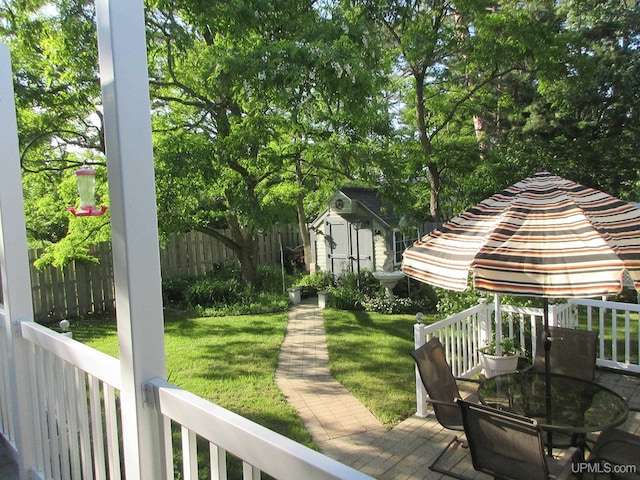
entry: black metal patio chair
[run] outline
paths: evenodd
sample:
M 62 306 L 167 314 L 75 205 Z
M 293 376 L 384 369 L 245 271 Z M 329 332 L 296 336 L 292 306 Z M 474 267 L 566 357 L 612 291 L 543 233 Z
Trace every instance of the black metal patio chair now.
M 455 400 L 461 398 L 460 390 L 457 381 L 465 381 L 480 384 L 479 380 L 458 377 L 454 377 L 445 355 L 443 347 L 438 338 L 434 337 L 417 349 L 409 353 L 415 361 L 422 382 L 428 394 L 427 402 L 431 403 L 437 420 L 446 429 L 462 432 L 464 431 L 460 410 Z M 463 436 L 456 435 L 439 454 L 429 467 L 433 471 L 449 475 L 455 478 L 466 480 L 467 477 L 453 473 L 449 470 L 438 465 L 439 461 L 454 443 L 458 443 L 466 448 L 466 442 Z
M 564 327 L 549 326 L 551 340 L 550 359 L 550 367 L 551 373 L 560 374 L 579 378 L 590 381 L 594 379 L 596 361 L 598 332 Z M 536 352 L 533 367 L 534 371 L 545 372 L 545 351 L 544 347 L 545 333 L 540 325 L 536 341 Z
M 540 480 L 573 478 L 572 464 L 579 462 L 582 458 L 582 452 L 576 448 L 568 449 L 560 459 L 545 455 L 541 429 L 535 420 L 483 405 L 476 404 L 460 399 L 457 400 L 461 413 L 474 469 L 502 480 Z
M 615 480 L 640 480 L 640 436 L 617 428 L 602 432 L 597 438 L 588 458 L 588 463 L 597 467 L 592 467 L 582 476 L 582 480 L 610 479 Z M 639 412 L 637 408 L 630 408 L 630 411 Z
M 594 379 L 596 363 L 598 332 L 564 327 L 549 326 L 551 340 L 550 359 L 550 372 L 574 377 L 590 381 Z M 545 333 L 540 325 L 536 341 L 536 352 L 532 370 L 540 372 L 545 372 L 545 351 L 544 347 Z M 546 444 L 552 448 L 565 448 L 577 444 L 578 439 L 574 436 L 555 432 L 551 438 L 551 442 L 547 437 Z

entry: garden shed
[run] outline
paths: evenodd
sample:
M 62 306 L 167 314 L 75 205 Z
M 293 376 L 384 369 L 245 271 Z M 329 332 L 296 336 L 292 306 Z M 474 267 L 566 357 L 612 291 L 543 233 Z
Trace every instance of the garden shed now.
M 312 261 L 311 270 L 329 271 L 337 277 L 346 272 L 355 272 L 365 269 L 373 271 L 392 271 L 399 268 L 404 249 L 419 237 L 424 226 L 400 230 L 403 219 L 394 212 L 392 206 L 383 200 L 376 189 L 356 187 L 339 188 L 328 200 L 328 207 L 311 224 Z

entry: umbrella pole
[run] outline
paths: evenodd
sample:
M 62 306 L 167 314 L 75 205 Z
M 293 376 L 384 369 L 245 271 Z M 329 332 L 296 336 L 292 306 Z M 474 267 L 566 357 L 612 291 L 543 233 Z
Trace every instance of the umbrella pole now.
M 543 316 L 545 361 L 545 391 L 546 411 L 547 423 L 551 424 L 552 418 L 551 375 L 550 355 L 551 343 L 548 313 L 548 301 L 547 297 L 543 297 Z M 548 455 L 552 457 L 552 431 L 547 431 L 547 443 Z

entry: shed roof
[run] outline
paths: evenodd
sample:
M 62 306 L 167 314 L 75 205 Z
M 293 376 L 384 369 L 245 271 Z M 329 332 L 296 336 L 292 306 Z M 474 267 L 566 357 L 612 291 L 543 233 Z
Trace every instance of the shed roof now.
M 340 192 L 352 200 L 357 200 L 360 207 L 368 211 L 382 223 L 389 227 L 395 227 L 399 224 L 400 217 L 394 213 L 392 205 L 388 202 L 384 201 L 380 195 L 378 190 L 373 188 L 357 187 L 342 187 L 337 189 L 329 200 L 330 201 Z M 313 225 L 318 224 L 323 218 L 327 216 L 329 209 L 327 209 L 314 220 Z

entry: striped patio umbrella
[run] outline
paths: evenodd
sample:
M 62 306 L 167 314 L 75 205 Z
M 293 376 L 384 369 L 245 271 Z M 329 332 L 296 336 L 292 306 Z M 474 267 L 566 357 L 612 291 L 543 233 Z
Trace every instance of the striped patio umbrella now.
M 466 289 L 470 271 L 475 289 L 494 293 L 555 298 L 604 296 L 621 293 L 624 271 L 632 280 L 636 289 L 640 292 L 640 209 L 607 194 L 565 179 L 545 171 L 540 171 L 483 201 L 424 237 L 405 250 L 401 269 L 409 277 L 443 288 L 462 291 Z

